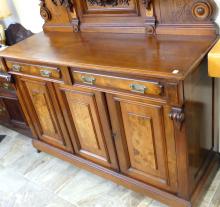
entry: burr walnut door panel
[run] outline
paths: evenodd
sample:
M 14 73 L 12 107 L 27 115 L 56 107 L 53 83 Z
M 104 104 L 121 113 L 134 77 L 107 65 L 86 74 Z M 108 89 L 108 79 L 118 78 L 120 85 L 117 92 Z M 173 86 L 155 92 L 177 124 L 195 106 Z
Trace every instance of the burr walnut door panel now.
M 169 119 L 168 114 L 169 109 L 161 104 L 149 103 L 136 100 L 131 100 L 127 97 L 121 97 L 114 95 L 108 95 L 108 101 L 113 129 L 116 137 L 115 139 L 119 162 L 122 173 L 128 176 L 158 187 L 164 188 L 170 191 L 176 191 L 176 173 L 175 144 L 172 129 L 172 125 Z M 164 117 L 165 113 L 167 113 L 167 117 Z M 166 135 L 168 135 L 169 139 L 166 139 Z
M 61 115 L 61 110 L 59 107 L 55 94 L 54 88 L 52 83 L 43 81 L 35 80 L 29 80 L 22 78 L 18 82 L 18 87 L 23 97 L 22 97 L 26 104 L 30 118 L 33 124 L 37 134 L 40 140 L 49 144 L 67 151 L 72 151 L 72 149 L 68 133 L 66 128 L 64 124 L 64 120 Z
M 63 105 L 68 106 L 66 113 L 63 117 L 69 117 L 66 121 L 69 125 L 70 132 L 72 133 L 73 141 L 75 149 L 75 153 L 79 156 L 83 158 L 106 167 L 117 169 L 117 164 L 110 126 L 109 119 L 107 115 L 107 109 L 105 98 L 103 93 L 87 89 L 77 88 L 73 88 L 69 89 L 64 87 L 65 86 L 60 86 L 59 91 L 63 104 Z

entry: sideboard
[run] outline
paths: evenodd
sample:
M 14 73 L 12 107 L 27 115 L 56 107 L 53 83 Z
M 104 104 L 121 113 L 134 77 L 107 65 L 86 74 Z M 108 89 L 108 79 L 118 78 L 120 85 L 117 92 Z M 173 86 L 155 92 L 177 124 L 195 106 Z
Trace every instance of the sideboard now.
M 21 106 L 34 136 L 33 145 L 40 151 L 44 151 L 108 179 L 158 200 L 170 206 L 179 207 L 197 205 L 200 197 L 215 174 L 218 168 L 218 157 L 214 150 L 214 122 L 214 80 L 207 75 L 207 54 L 217 40 L 217 28 L 213 21 L 216 9 L 214 2 L 206 0 L 198 1 L 190 0 L 168 1 L 158 0 L 153 1 L 131 0 L 122 1 L 116 0 L 41 0 L 41 15 L 45 19 L 44 32 L 35 35 L 16 45 L 11 47 L 0 53 L 1 59 L 5 69 L 13 78 Z

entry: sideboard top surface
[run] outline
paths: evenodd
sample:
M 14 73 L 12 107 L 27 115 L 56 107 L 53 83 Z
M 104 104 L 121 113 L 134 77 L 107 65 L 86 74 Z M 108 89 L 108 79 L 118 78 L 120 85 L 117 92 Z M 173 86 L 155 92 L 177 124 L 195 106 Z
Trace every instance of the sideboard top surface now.
M 60 66 L 67 66 L 85 69 L 91 69 L 119 73 L 123 73 L 132 75 L 153 76 L 151 77 L 165 78 L 184 79 L 188 73 L 194 69 L 204 57 L 216 41 L 216 37 L 212 36 L 203 37 L 193 36 L 181 36 L 165 35 L 149 36 L 142 34 L 118 34 L 96 33 L 78 33 L 42 32 L 31 37 L 22 42 L 15 45 L 7 49 L 0 53 L 1 57 L 17 60 L 36 63 L 52 64 Z

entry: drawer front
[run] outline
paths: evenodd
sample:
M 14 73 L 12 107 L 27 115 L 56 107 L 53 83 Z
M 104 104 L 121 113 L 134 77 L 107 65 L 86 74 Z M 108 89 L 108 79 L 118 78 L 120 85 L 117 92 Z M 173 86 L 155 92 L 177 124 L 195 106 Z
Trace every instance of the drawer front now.
M 145 94 L 161 96 L 163 95 L 163 84 L 162 86 L 159 82 L 149 81 L 145 81 L 133 79 L 124 78 L 111 76 L 95 74 L 76 71 L 72 71 L 72 74 L 74 82 L 75 83 L 90 85 L 96 86 L 98 87 L 102 87 L 114 89 L 124 90 L 135 93 L 141 94 Z
M 61 80 L 62 78 L 61 71 L 59 68 L 53 67 L 43 66 L 35 65 L 23 64 L 25 63 L 9 62 L 8 60 L 7 65 L 10 71 L 17 73 L 25 74 L 29 75 L 38 76 L 44 78 L 48 78 L 52 79 Z

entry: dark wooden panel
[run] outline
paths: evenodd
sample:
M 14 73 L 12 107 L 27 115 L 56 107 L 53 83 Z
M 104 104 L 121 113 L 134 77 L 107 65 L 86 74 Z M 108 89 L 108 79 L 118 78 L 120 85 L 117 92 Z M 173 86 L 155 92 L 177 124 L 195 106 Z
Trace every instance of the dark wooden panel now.
M 9 116 L 5 105 L 2 98 L 0 98 L 0 122 L 5 123 L 11 122 L 10 121 Z
M 0 82 L 0 97 L 1 101 L 0 112 L 0 124 L 25 135 L 31 137 L 32 137 L 32 134 L 28 125 L 25 119 L 19 102 L 16 93 L 15 89 L 13 84 L 5 82 Z

